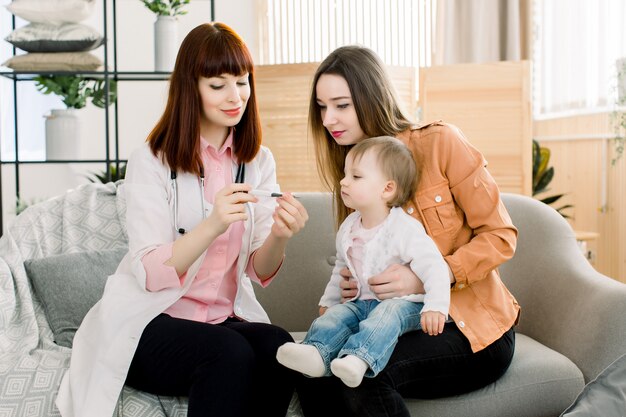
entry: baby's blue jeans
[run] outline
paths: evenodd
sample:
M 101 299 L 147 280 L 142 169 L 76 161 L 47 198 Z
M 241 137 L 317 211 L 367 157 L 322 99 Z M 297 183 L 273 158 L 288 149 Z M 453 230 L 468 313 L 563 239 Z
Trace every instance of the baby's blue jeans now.
M 314 346 L 318 349 L 326 368 L 326 375 L 330 377 L 330 362 L 336 358 L 341 358 L 347 355 L 355 355 L 370 365 L 365 377 L 374 377 L 385 367 L 397 343 L 399 336 L 407 332 L 420 329 L 420 313 L 424 304 L 398 299 L 382 300 L 357 300 L 335 305 L 331 307 L 321 316 L 314 320 L 302 343 Z

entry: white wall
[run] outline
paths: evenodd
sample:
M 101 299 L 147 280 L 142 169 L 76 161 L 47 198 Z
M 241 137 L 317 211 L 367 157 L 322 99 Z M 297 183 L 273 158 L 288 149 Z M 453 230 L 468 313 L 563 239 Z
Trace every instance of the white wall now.
M 167 93 L 167 81 L 126 81 L 118 83 L 118 102 L 120 158 L 126 159 L 132 150 L 143 142 L 163 111 Z M 117 30 L 117 53 L 118 71 L 152 71 L 154 67 L 153 38 L 153 27 L 155 16 L 138 0 L 116 0 Z M 56 164 L 34 165 L 20 165 L 20 190 L 22 198 L 28 202 L 40 200 L 57 195 L 86 181 L 85 175 L 89 172 L 102 172 L 105 164 Z M 20 150 L 20 159 L 45 160 L 45 135 L 43 115 L 49 113 L 50 108 L 64 108 L 61 100 L 53 96 L 45 96 L 36 91 L 33 83 L 19 82 L 18 87 Z M 244 0 L 215 0 L 215 20 L 226 23 L 241 35 L 248 45 L 255 60 L 258 61 L 258 51 L 256 1 Z M 105 111 L 90 105 L 79 111 L 81 130 L 81 145 L 80 154 L 82 159 L 104 159 Z M 13 90 L 11 81 L 4 79 L 0 81 L 0 135 L 2 142 L 2 156 L 4 160 L 13 156 Z M 192 0 L 185 8 L 189 13 L 179 17 L 179 43 L 190 30 L 199 24 L 210 21 L 210 2 L 206 0 Z M 14 165 L 3 165 L 2 170 L 2 207 L 5 226 L 14 216 L 15 196 Z M 103 2 L 99 0 L 92 16 L 83 23 L 103 32 Z M 0 35 L 3 40 L 10 31 L 10 15 L 3 6 L 0 12 Z M 10 44 L 0 39 L 0 62 L 4 62 L 11 54 Z M 112 23 L 109 16 L 109 56 L 111 70 L 113 48 Z M 114 133 L 114 106 L 110 110 L 110 131 Z M 104 48 L 100 47 L 92 53 L 104 60 Z M 109 15 L 112 11 L 112 1 L 107 2 Z M 7 5 L 9 0 L 3 0 L 0 5 Z M 112 157 L 114 150 L 112 146 L 110 150 Z M 19 21 L 18 26 L 26 23 Z

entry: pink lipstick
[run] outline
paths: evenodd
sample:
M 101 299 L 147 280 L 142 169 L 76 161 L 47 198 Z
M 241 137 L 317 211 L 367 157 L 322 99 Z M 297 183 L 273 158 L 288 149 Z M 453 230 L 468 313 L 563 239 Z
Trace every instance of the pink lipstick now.
M 225 114 L 232 117 L 237 116 L 239 115 L 241 111 L 241 107 L 239 107 L 239 108 L 227 110 L 222 110 Z

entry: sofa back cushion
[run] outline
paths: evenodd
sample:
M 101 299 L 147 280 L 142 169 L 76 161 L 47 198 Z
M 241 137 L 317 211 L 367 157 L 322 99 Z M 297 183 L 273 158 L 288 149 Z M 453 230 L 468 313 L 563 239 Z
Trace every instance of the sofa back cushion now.
M 255 285 L 255 290 L 257 297 L 267 312 L 272 323 L 282 327 L 289 331 L 296 332 L 308 330 L 311 323 L 318 315 L 318 304 L 326 285 L 330 278 L 335 259 L 335 223 L 332 205 L 331 193 L 312 192 L 310 193 L 296 193 L 296 195 L 308 211 L 309 219 L 304 229 L 291 239 L 286 250 L 286 257 L 282 267 L 274 281 L 268 287 L 260 289 Z

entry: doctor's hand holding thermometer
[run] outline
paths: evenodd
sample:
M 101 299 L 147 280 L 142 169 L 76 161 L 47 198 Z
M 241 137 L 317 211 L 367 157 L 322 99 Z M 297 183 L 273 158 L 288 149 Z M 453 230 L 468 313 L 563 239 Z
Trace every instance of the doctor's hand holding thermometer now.
M 275 192 L 254 189 L 247 192 L 250 194 L 262 198 L 277 198 L 278 206 L 274 218 L 276 227 L 280 229 L 288 235 L 285 237 L 291 237 L 301 229 L 308 219 L 308 215 L 301 203 L 296 200 L 297 197 L 291 193 Z
M 277 206 L 273 214 L 273 222 L 270 233 L 263 244 L 256 252 L 254 259 L 254 268 L 258 276 L 261 280 L 273 276 L 283 260 L 288 240 L 296 234 L 304 227 L 308 217 L 308 213 L 302 204 L 290 193 L 282 193 L 282 197 L 277 197 Z
M 182 275 L 216 238 L 225 232 L 232 223 L 247 220 L 249 213 L 246 208 L 246 203 L 258 203 L 258 196 L 262 198 L 276 198 L 277 205 L 273 215 L 274 222 L 270 233 L 262 247 L 258 249 L 254 261 L 254 268 L 260 278 L 272 276 L 276 269 L 276 265 L 280 265 L 288 240 L 302 229 L 308 219 L 307 211 L 301 203 L 290 193 L 273 193 L 263 190 L 253 190 L 249 184 L 243 183 L 231 183 L 216 193 L 213 208 L 208 216 L 198 226 L 184 234 L 174 242 L 173 255 L 165 264 L 175 267 L 178 274 Z
M 229 225 L 237 221 L 245 221 L 249 217 L 244 203 L 257 203 L 259 198 L 276 198 L 277 206 L 273 216 L 274 222 L 272 232 L 276 237 L 289 238 L 301 230 L 308 219 L 308 215 L 303 205 L 290 193 L 272 192 L 264 190 L 253 190 L 250 185 L 243 183 L 234 183 L 225 187 L 216 194 L 213 210 L 205 221 L 211 224 L 210 229 L 217 231 L 215 237 L 225 232 Z

